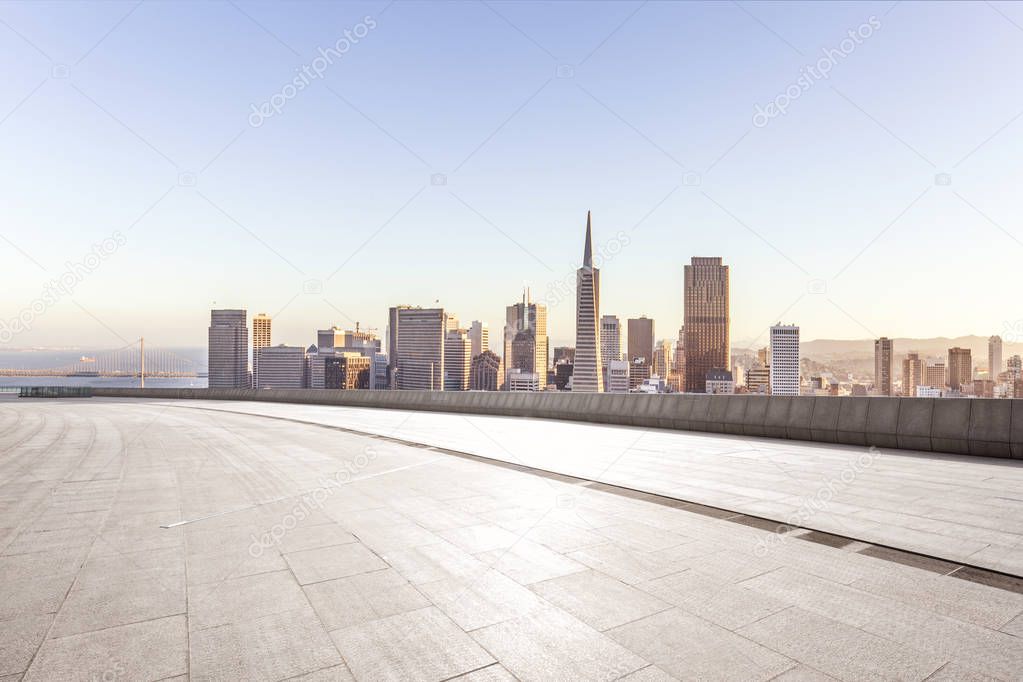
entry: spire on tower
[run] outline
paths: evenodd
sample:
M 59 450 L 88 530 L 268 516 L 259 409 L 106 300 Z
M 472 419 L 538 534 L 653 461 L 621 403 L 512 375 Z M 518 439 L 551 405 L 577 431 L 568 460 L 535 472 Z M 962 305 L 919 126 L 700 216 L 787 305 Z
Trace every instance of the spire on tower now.
M 584 250 L 583 267 L 592 268 L 592 246 L 591 223 L 591 214 L 589 210 L 587 213 L 587 219 L 585 243 Z

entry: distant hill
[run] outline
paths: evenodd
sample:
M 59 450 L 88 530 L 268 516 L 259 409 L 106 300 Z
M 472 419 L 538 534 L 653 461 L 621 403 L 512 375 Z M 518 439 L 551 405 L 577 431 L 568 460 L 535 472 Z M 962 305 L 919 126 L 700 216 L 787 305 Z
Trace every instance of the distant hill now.
M 957 347 L 971 348 L 974 363 L 979 365 L 986 361 L 988 350 L 988 336 L 969 335 L 954 338 L 942 337 L 921 339 L 911 338 L 893 338 L 893 347 L 895 356 L 905 356 L 907 352 L 916 351 L 923 356 L 946 356 L 948 348 Z M 839 339 L 820 339 L 800 343 L 802 357 L 818 360 L 824 360 L 840 358 L 852 359 L 866 357 L 873 357 L 874 347 L 874 339 L 843 340 Z M 1023 355 L 1023 343 L 1011 343 L 1003 341 L 1003 360 L 1014 354 Z

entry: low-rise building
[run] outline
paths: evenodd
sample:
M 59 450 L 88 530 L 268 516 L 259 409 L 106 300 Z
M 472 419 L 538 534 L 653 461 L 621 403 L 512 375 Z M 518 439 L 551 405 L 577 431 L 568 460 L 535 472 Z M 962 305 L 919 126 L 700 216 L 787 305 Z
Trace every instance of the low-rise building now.
M 606 387 L 606 391 L 610 393 L 627 393 L 630 389 L 630 374 L 631 366 L 628 360 L 610 360 L 608 364 L 608 373 Z
M 735 384 L 731 371 L 720 369 L 711 369 L 706 374 L 706 393 L 719 395 L 724 394 L 735 394 Z
M 342 390 L 369 389 L 370 385 L 370 378 L 372 359 L 357 352 L 342 352 L 333 354 L 324 361 L 325 371 L 325 388 L 329 389 Z
M 303 388 L 307 386 L 306 348 L 298 346 L 277 345 L 259 349 L 258 354 L 259 373 L 256 389 L 288 389 Z
M 770 368 L 767 366 L 757 366 L 746 369 L 746 388 L 749 393 L 768 394 L 770 391 Z
M 485 350 L 471 359 L 469 389 L 480 391 L 495 391 L 500 389 L 502 385 L 502 362 L 500 357 L 490 350 Z
M 540 391 L 540 376 L 535 372 L 531 372 L 525 371 L 520 368 L 512 368 L 506 372 L 506 389 L 510 391 Z

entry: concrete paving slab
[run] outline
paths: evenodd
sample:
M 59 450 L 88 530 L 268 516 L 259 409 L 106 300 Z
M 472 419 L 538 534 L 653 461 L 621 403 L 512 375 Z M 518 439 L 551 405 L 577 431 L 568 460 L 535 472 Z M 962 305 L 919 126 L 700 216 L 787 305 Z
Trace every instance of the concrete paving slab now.
M 543 601 L 527 588 L 520 585 L 501 573 L 487 567 L 482 572 L 418 585 L 417 589 L 465 631 L 471 631 L 533 612 L 543 606 Z
M 538 543 L 522 539 L 509 548 L 476 554 L 479 560 L 522 585 L 527 585 L 586 570 L 585 566 Z
M 391 680 L 427 679 L 444 680 L 487 666 L 495 662 L 494 658 L 478 645 L 434 606 L 331 632 L 331 636 L 356 679 Z
M 298 609 L 204 629 L 190 634 L 190 676 L 195 679 L 222 680 L 256 680 L 268 682 L 286 679 L 342 664 L 341 658 L 327 633 L 312 615 L 309 606 Z M 226 657 L 223 652 L 232 652 Z
M 147 576 L 136 580 L 112 581 L 97 585 L 80 588 L 76 585 L 67 596 L 53 625 L 50 637 L 60 637 L 176 615 L 184 615 L 186 611 L 184 577 L 182 573 L 177 579 L 168 579 L 168 575 L 156 578 Z
M 566 611 L 598 631 L 604 631 L 670 608 L 670 604 L 596 571 L 590 570 L 541 582 L 531 586 L 532 590 L 549 602 Z
M 302 551 L 283 555 L 286 561 L 300 584 L 304 585 L 368 572 L 387 568 L 387 564 L 370 550 L 360 543 L 352 543 Z
M 495 663 L 475 671 L 457 677 L 452 679 L 462 682 L 515 682 L 516 678 L 507 671 L 503 666 Z
M 37 578 L 27 578 L 3 579 L 0 583 L 0 620 L 36 615 L 57 613 L 75 578 L 75 574 L 59 574 Z
M 49 615 L 35 615 L 18 617 L 0 621 L 0 675 L 6 676 L 23 673 L 28 667 L 37 650 L 44 639 L 51 625 L 53 618 Z
M 637 588 L 685 611 L 730 630 L 734 630 L 789 607 L 789 603 L 755 592 L 728 580 L 706 575 L 692 570 L 685 570 L 665 577 L 638 584 Z
M 647 666 L 648 662 L 612 640 L 560 610 L 548 608 L 481 629 L 471 633 L 474 639 L 495 655 L 508 670 L 520 680 L 580 679 L 595 680 L 614 680 Z
M 741 635 L 839 679 L 890 679 L 923 680 L 948 662 L 939 656 L 922 653 L 836 621 L 793 607 L 742 628 L 738 631 Z M 847 654 L 855 650 L 858 655 L 852 658 Z
M 188 589 L 189 626 L 192 631 L 261 617 L 299 608 L 308 603 L 299 585 L 290 571 L 277 571 L 193 586 Z
M 773 650 L 685 612 L 676 607 L 609 631 L 608 636 L 678 679 L 767 681 L 795 666 L 795 662 Z
M 188 639 L 184 616 L 175 616 L 167 618 L 122 626 L 58 639 L 50 639 L 44 642 L 23 680 L 30 681 L 59 680 L 89 682 L 98 679 L 116 679 L 161 680 L 188 673 Z
M 303 589 L 324 626 L 329 630 L 348 627 L 430 606 L 431 602 L 396 571 L 392 569 L 378 571 L 306 585 Z

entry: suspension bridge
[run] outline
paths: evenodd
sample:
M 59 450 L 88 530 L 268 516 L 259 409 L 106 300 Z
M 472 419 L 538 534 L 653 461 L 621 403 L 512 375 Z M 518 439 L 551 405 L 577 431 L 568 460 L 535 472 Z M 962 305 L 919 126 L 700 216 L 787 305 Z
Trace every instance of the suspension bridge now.
M 0 368 L 0 376 L 5 377 L 29 376 L 40 377 L 132 377 L 142 379 L 149 377 L 171 378 L 200 376 L 195 362 L 172 351 L 158 348 L 146 348 L 143 338 L 121 348 L 96 353 L 90 356 L 82 356 L 78 360 L 63 366 L 47 368 Z

